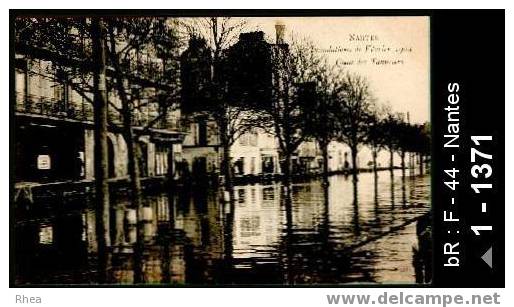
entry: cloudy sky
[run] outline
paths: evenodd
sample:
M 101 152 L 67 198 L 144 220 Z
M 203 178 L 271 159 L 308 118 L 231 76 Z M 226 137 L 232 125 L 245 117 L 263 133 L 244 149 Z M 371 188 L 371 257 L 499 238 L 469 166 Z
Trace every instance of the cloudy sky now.
M 429 17 L 423 17 L 268 17 L 260 18 L 248 18 L 248 30 L 261 30 L 265 32 L 267 39 L 271 42 L 275 42 L 275 25 L 278 23 L 286 25 L 286 40 L 292 34 L 298 38 L 306 38 L 310 40 L 319 48 L 319 52 L 325 55 L 329 61 L 343 63 L 348 70 L 357 72 L 366 76 L 369 80 L 376 97 L 380 102 L 389 104 L 395 112 L 409 112 L 411 122 L 421 123 L 429 120 L 430 89 L 429 36 Z

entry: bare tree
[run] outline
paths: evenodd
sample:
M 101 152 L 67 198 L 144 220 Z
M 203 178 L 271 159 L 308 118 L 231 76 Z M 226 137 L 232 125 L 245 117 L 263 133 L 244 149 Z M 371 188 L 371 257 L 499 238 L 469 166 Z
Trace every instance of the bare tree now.
M 246 20 L 229 17 L 210 17 L 208 18 L 192 18 L 186 19 L 181 23 L 185 33 L 189 37 L 198 37 L 205 40 L 211 52 L 207 62 L 210 66 L 211 73 L 207 82 L 207 91 L 208 101 L 205 106 L 206 112 L 215 120 L 218 130 L 219 138 L 223 153 L 223 158 L 221 164 L 222 172 L 224 179 L 225 188 L 228 192 L 233 190 L 233 177 L 231 163 L 231 147 L 236 140 L 249 129 L 251 125 L 247 123 L 255 120 L 255 113 L 249 112 L 244 108 L 240 106 L 235 106 L 228 95 L 227 82 L 224 72 L 223 66 L 227 49 L 234 44 L 246 25 Z
M 122 118 L 124 139 L 127 145 L 128 159 L 128 170 L 130 178 L 132 201 L 133 206 L 139 211 L 142 207 L 140 175 L 140 167 L 141 153 L 137 145 L 138 138 L 134 132 L 133 125 L 142 125 L 146 130 L 165 121 L 170 110 L 178 105 L 179 84 L 177 83 L 179 70 L 176 65 L 166 68 L 166 64 L 172 62 L 177 55 L 172 52 L 178 48 L 178 39 L 173 31 L 173 23 L 166 18 L 111 18 L 107 20 L 108 34 L 108 44 L 109 62 L 112 66 L 114 87 L 121 104 L 117 109 L 120 113 Z M 159 111 L 152 118 L 148 118 L 142 122 L 135 119 L 144 115 L 143 110 L 151 107 L 156 104 Z M 158 38 L 165 43 L 161 44 L 155 40 Z M 142 234 L 138 240 L 142 240 Z
M 385 149 L 389 152 L 389 168 L 392 177 L 394 167 L 394 154 L 397 150 L 398 146 L 398 142 L 397 138 L 395 134 L 395 128 L 399 120 L 396 114 L 392 112 L 392 110 L 388 104 L 385 108 L 385 112 L 384 117 L 382 121 L 382 128 L 383 128 L 382 132 L 384 136 L 384 145 Z
M 387 144 L 387 135 L 385 132 L 385 127 L 384 123 L 387 112 L 387 108 L 379 104 L 375 101 L 376 102 L 371 105 L 368 123 L 368 133 L 366 143 L 369 147 L 371 151 L 372 157 L 372 163 L 374 178 L 374 188 L 375 202 L 378 203 L 378 172 L 377 161 L 378 155 L 381 150 L 386 148 Z
M 422 152 L 425 153 L 429 152 L 430 140 L 429 136 L 428 131 L 425 125 L 411 124 L 403 120 L 403 117 L 399 116 L 401 120 L 397 123 L 396 130 L 396 136 L 398 144 L 398 151 L 402 160 L 402 169 L 406 168 L 405 163 L 405 158 L 408 152 L 412 159 L 410 160 L 414 160 L 414 155 Z M 414 169 L 414 161 L 410 162 L 409 168 Z M 405 170 L 403 170 L 402 174 L 405 178 Z
M 410 145 L 408 140 L 409 136 L 409 124 L 405 120 L 403 113 L 397 113 L 394 117 L 394 121 L 390 122 L 390 127 L 391 141 L 393 145 L 394 151 L 396 151 L 400 157 L 401 161 L 402 179 L 403 181 L 405 178 L 405 167 L 406 169 L 405 159 Z
M 280 151 L 280 157 L 285 186 L 290 184 L 292 173 L 292 156 L 302 142 L 308 139 L 309 133 L 305 127 L 306 121 L 305 112 L 315 103 L 316 97 L 315 90 L 319 68 L 322 60 L 315 51 L 315 47 L 309 40 L 296 40 L 292 36 L 290 45 L 277 45 L 272 50 L 271 58 L 272 68 L 272 88 L 271 105 L 267 111 L 271 122 L 273 132 L 278 140 Z
M 323 161 L 322 172 L 324 185 L 328 185 L 328 181 L 329 165 L 328 167 L 329 158 L 328 147 L 330 142 L 336 138 L 337 132 L 336 121 L 334 117 L 334 104 L 336 101 L 334 94 L 334 75 L 336 70 L 334 65 L 329 65 L 326 60 L 316 65 L 315 76 L 315 80 L 314 84 L 316 88 L 313 94 L 314 96 L 310 105 L 305 107 L 310 111 L 305 113 L 305 127 L 306 133 L 316 141 L 321 149 Z
M 369 147 L 372 155 L 373 171 L 376 179 L 377 176 L 377 158 L 380 151 L 385 148 L 387 144 L 386 139 L 386 134 L 384 131 L 384 121 L 386 114 L 386 110 L 387 109 L 375 102 L 371 105 L 368 120 L 368 129 L 366 143 Z
M 370 116 L 370 109 L 373 101 L 369 83 L 366 78 L 355 73 L 345 73 L 339 78 L 336 92 L 339 103 L 337 107 L 339 111 L 334 113 L 336 117 L 339 129 L 338 139 L 350 147 L 352 163 L 352 174 L 354 183 L 358 181 L 357 173 L 358 173 L 357 157 L 360 146 L 365 143 L 368 136 L 368 127 Z
M 98 255 L 100 268 L 99 273 L 99 278 L 100 282 L 104 282 L 106 278 L 103 273 L 107 271 L 107 266 L 108 248 L 111 244 L 109 229 L 109 212 L 110 208 L 109 195 L 109 187 L 107 181 L 107 173 L 108 169 L 107 156 L 107 103 L 106 80 L 106 53 L 104 47 L 104 43 L 105 29 L 100 18 L 92 18 L 91 29 L 93 48 L 93 57 L 95 65 L 93 70 L 95 95 L 94 94 L 95 120 L 95 183 L 96 181 L 95 190 L 97 200 L 96 215 L 96 227 L 98 242 Z

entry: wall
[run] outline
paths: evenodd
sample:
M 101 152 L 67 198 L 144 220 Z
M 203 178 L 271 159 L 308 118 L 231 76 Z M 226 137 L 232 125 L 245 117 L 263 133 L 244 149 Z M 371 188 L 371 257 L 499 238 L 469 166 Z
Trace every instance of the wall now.
M 116 178 L 128 177 L 128 167 L 127 163 L 128 159 L 127 145 L 122 135 L 118 133 L 108 132 L 108 142 L 112 144 L 113 152 L 112 151 L 113 156 L 108 158 L 109 162 L 114 161 L 114 174 Z M 84 135 L 85 153 L 85 179 L 91 180 L 94 179 L 94 145 L 95 147 L 94 132 L 92 129 L 85 129 Z

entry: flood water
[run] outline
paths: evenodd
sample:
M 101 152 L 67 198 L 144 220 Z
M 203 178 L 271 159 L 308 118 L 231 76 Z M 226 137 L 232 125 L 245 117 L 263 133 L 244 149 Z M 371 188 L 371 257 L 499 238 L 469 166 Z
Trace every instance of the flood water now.
M 254 284 L 281 285 L 367 283 L 420 283 L 419 272 L 418 237 L 416 233 L 416 219 L 430 210 L 430 177 L 426 175 L 407 176 L 403 182 L 400 170 L 395 170 L 393 182 L 389 171 L 379 172 L 377 188 L 372 173 L 360 173 L 356 198 L 351 178 L 341 175 L 331 176 L 329 188 L 325 188 L 318 179 L 294 184 L 288 192 L 279 183 L 236 186 L 233 203 L 220 202 L 219 194 L 211 189 L 197 187 L 154 195 L 146 195 L 143 201 L 152 209 L 142 225 L 145 241 L 142 257 L 135 260 L 133 244 L 136 240 L 136 227 L 127 222 L 127 202 L 124 198 L 113 201 L 110 224 L 112 243 L 108 273 L 108 283 L 129 285 L 139 280 L 147 284 L 200 285 L 243 285 Z M 15 283 L 19 285 L 40 284 L 96 284 L 98 280 L 94 206 L 91 200 L 84 198 L 64 201 L 37 202 L 27 211 L 17 212 L 15 217 L 14 244 Z

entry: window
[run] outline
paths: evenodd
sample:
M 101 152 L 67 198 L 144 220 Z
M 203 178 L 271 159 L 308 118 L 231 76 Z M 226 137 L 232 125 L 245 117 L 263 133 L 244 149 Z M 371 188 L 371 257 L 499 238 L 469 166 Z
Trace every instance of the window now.
M 251 157 L 250 168 L 250 174 L 255 174 L 256 159 L 255 157 Z
M 270 173 L 274 173 L 275 168 L 274 165 L 274 161 L 273 156 L 269 155 L 262 155 L 262 173 L 266 174 Z
M 56 102 L 65 104 L 64 103 L 66 102 L 66 87 L 64 84 L 57 82 L 55 82 L 53 88 L 54 86 L 54 93 L 53 97 Z
M 256 132 L 250 132 L 249 137 L 249 145 L 252 146 L 257 146 L 257 138 L 258 136 Z
M 244 157 L 241 157 L 235 161 L 234 164 L 234 174 L 237 175 L 243 175 L 244 173 Z
M 160 144 L 156 144 L 155 151 L 155 174 L 158 175 L 164 175 L 167 173 L 168 167 L 168 148 L 164 145 Z
M 257 137 L 258 137 L 256 132 L 247 132 L 243 134 L 242 134 L 239 139 L 240 145 L 245 146 L 257 146 Z
M 241 146 L 247 146 L 248 144 L 248 138 L 246 133 L 244 134 L 242 134 L 239 138 L 239 142 Z
M 206 146 L 207 144 L 207 122 L 204 120 L 200 120 L 197 125 L 198 129 L 198 135 L 197 144 L 200 146 Z

